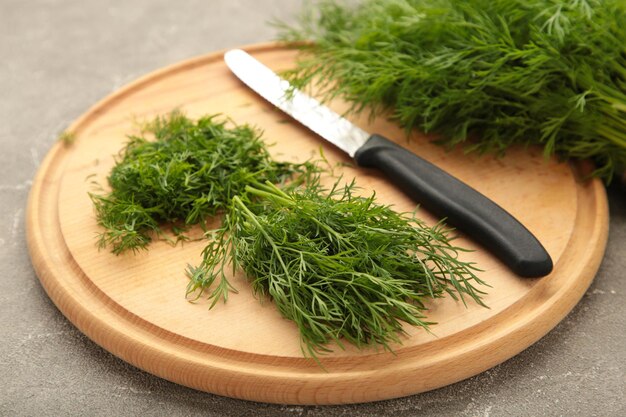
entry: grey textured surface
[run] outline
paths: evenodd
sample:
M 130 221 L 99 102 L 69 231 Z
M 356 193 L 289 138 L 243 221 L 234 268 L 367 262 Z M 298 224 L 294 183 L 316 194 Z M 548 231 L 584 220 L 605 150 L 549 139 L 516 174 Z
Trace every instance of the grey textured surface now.
M 0 187 L 0 404 L 0 416 L 126 415 L 289 416 L 445 415 L 472 416 L 626 416 L 625 400 L 626 384 L 626 190 L 617 183 L 609 189 L 611 220 L 608 248 L 597 278 L 580 303 L 559 326 L 530 348 L 505 363 L 471 379 L 431 392 L 395 400 L 350 406 L 314 407 L 268 405 L 225 398 L 178 386 L 135 369 L 97 346 L 72 326 L 55 307 L 41 287 L 31 265 L 25 239 L 24 218 L 31 181 L 43 157 L 61 131 L 92 104 L 140 75 L 180 60 L 223 48 L 269 40 L 276 34 L 266 21 L 274 17 L 289 20 L 303 4 L 292 0 L 239 1 L 231 0 L 192 1 L 138 0 L 131 1 L 1 0 L 0 5 Z

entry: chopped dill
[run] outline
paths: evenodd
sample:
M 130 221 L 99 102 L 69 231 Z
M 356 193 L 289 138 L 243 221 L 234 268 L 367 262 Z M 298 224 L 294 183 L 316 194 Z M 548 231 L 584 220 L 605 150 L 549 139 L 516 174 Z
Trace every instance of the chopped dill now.
M 58 135 L 57 140 L 60 142 L 64 143 L 64 145 L 69 146 L 73 144 L 75 142 L 76 138 L 76 134 L 73 132 L 67 131 L 63 131 Z
M 163 236 L 163 224 L 169 224 L 178 241 L 186 239 L 185 233 L 191 225 L 199 224 L 205 226 L 207 218 L 214 216 L 227 207 L 233 197 L 242 193 L 247 185 L 257 181 L 282 182 L 297 173 L 303 173 L 314 168 L 310 163 L 296 164 L 276 161 L 271 158 L 258 130 L 246 125 L 227 126 L 227 122 L 214 115 L 202 117 L 195 122 L 178 111 L 163 117 L 158 117 L 144 126 L 140 135 L 129 135 L 129 141 L 120 153 L 108 179 L 111 191 L 107 193 L 90 193 L 95 209 L 97 221 L 105 229 L 99 236 L 99 247 L 111 247 L 113 253 L 118 254 L 128 250 L 136 251 L 147 247 L 154 235 Z

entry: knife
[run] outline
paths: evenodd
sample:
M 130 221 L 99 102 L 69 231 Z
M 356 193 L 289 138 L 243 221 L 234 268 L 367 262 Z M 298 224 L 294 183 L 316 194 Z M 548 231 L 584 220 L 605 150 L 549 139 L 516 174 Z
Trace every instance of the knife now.
M 290 86 L 289 82 L 283 79 L 243 50 L 235 49 L 225 53 L 224 60 L 232 72 L 245 84 L 266 100 L 351 156 L 359 166 L 380 169 L 399 187 L 433 214 L 445 218 L 447 223 L 461 230 L 492 253 L 517 274 L 523 277 L 539 277 L 549 274 L 553 267 L 552 259 L 539 241 L 518 221 L 501 207 L 474 189 L 439 168 L 379 134 L 369 134 L 315 99 Z

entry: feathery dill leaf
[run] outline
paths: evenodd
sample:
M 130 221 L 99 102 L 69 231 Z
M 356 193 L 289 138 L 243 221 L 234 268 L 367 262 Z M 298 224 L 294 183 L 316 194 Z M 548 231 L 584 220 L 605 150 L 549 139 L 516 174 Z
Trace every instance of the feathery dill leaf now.
M 316 83 L 325 99 L 341 97 L 352 103 L 353 112 L 368 109 L 375 115 L 388 110 L 401 126 L 441 134 L 440 143 L 451 146 L 464 142 L 466 149 L 500 153 L 514 143 L 537 144 L 544 147 L 546 155 L 557 154 L 564 158 L 591 159 L 597 164 L 594 174 L 608 181 L 626 168 L 626 2 L 617 0 L 364 0 L 355 5 L 335 0 L 321 0 L 304 15 L 297 26 L 282 25 L 282 40 L 313 42 L 298 45 L 302 50 L 296 68 L 284 74 L 298 89 Z
M 225 301 L 232 287 L 228 280 L 229 271 L 240 269 L 244 271 L 256 294 L 270 296 L 283 316 L 295 322 L 300 331 L 303 354 L 313 357 L 328 350 L 326 343 L 348 341 L 359 347 L 366 345 L 381 345 L 387 348 L 390 342 L 399 342 L 403 323 L 426 328 L 430 325 L 424 314 L 425 300 L 449 295 L 464 302 L 467 297 L 482 305 L 481 292 L 474 284 L 485 285 L 475 274 L 475 265 L 458 259 L 458 253 L 465 250 L 451 244 L 452 237 L 442 223 L 429 227 L 413 215 L 397 213 L 387 206 L 376 203 L 374 194 L 368 198 L 354 195 L 355 183 L 324 190 L 313 175 L 304 186 L 281 189 L 270 183 L 257 183 L 247 186 L 244 194 L 234 197 L 229 205 L 221 228 L 211 233 L 211 241 L 203 253 L 203 260 L 198 267 L 189 266 L 187 296 L 206 294 L 214 306 L 221 298 Z
M 193 121 L 180 112 L 176 111 L 164 117 L 158 117 L 144 126 L 140 135 L 129 136 L 129 141 L 120 153 L 108 179 L 111 190 L 108 194 L 91 194 L 98 222 L 104 229 L 99 238 L 99 247 L 110 246 L 115 254 L 128 250 L 135 251 L 146 248 L 154 235 L 163 236 L 162 223 L 170 224 L 177 240 L 184 240 L 186 231 L 190 225 L 199 224 L 204 225 L 207 218 L 215 215 L 224 209 L 233 197 L 243 192 L 247 184 L 259 181 L 281 182 L 295 174 L 314 169 L 311 163 L 297 164 L 274 161 L 269 154 L 259 131 L 247 125 L 236 125 L 229 127 L 217 115 L 205 116 Z

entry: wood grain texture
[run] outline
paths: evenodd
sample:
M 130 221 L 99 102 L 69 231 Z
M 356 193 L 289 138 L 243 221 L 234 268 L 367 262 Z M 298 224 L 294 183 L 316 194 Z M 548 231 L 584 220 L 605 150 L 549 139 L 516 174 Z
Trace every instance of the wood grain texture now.
M 476 188 L 516 216 L 543 243 L 556 264 L 552 274 L 541 279 L 520 279 L 464 235 L 457 243 L 477 250 L 463 257 L 477 262 L 484 271 L 480 276 L 492 286 L 485 300 L 490 309 L 440 299 L 430 304 L 429 319 L 438 322 L 431 334 L 407 326 L 407 337 L 391 353 L 376 349 L 338 348 L 321 358 L 325 370 L 301 353 L 296 325 L 282 318 L 270 302 L 259 303 L 242 275 L 232 279 L 240 292 L 210 311 L 206 301 L 191 303 L 185 299 L 185 265 L 199 262 L 203 241 L 172 247 L 164 242 L 154 242 L 146 253 L 116 256 L 96 249 L 97 226 L 88 193 L 93 190 L 92 180 L 105 185 L 107 175 L 128 134 L 136 130 L 136 123 L 179 108 L 191 117 L 221 112 L 239 123 L 249 123 L 262 128 L 276 158 L 302 161 L 317 154 L 321 145 L 330 162 L 349 162 L 347 157 L 246 89 L 224 66 L 221 51 L 160 70 L 133 83 L 95 105 L 69 128 L 77 137 L 73 145 L 56 144 L 43 162 L 31 189 L 27 218 L 27 233 L 32 260 L 43 287 L 64 315 L 92 340 L 129 363 L 158 376 L 183 385 L 231 397 L 270 402 L 298 404 L 334 404 L 380 400 L 426 391 L 473 376 L 519 353 L 547 333 L 574 307 L 593 279 L 603 255 L 607 236 L 608 213 L 604 186 L 598 181 L 580 181 L 582 168 L 544 159 L 538 149 L 512 149 L 502 158 L 465 155 L 460 150 L 444 151 L 416 133 L 408 142 L 403 132 L 384 119 L 368 120 L 366 116 L 350 118 L 368 131 L 383 133 Z M 366 195 L 375 190 L 381 202 L 392 204 L 398 211 L 412 211 L 417 204 L 375 172 L 343 166 L 341 173 L 350 180 L 354 175 Z M 276 71 L 292 66 L 295 53 L 270 43 L 244 48 Z M 428 222 L 437 221 L 424 210 L 417 213 Z M 346 107 L 336 101 L 330 105 L 340 111 Z

